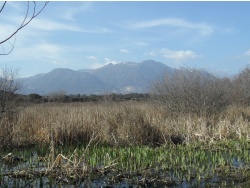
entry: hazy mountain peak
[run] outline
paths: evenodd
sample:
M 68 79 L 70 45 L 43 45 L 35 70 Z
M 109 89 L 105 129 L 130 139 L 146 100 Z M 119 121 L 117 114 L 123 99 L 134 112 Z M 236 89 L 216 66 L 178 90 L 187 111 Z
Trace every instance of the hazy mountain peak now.
M 155 63 L 157 61 L 151 60 L 146 60 L 144 61 L 140 62 L 142 63 Z
M 157 79 L 164 73 L 172 73 L 175 69 L 171 68 L 164 64 L 153 60 L 147 60 L 139 63 L 131 62 L 126 62 L 115 64 L 111 63 L 100 68 L 96 69 L 84 69 L 76 71 L 66 68 L 58 68 L 51 71 L 49 73 L 41 74 L 38 76 L 33 76 L 31 80 L 31 78 L 23 78 L 21 83 L 24 83 L 24 88 L 25 88 L 22 92 L 27 94 L 30 93 L 47 94 L 54 91 L 63 90 L 68 94 L 100 94 L 109 92 L 118 93 L 123 93 L 138 92 L 140 93 L 147 92 L 149 87 L 151 83 Z
M 124 62 L 120 64 L 131 66 L 135 66 L 139 64 L 138 63 L 132 62 Z
M 56 68 L 52 70 L 51 69 L 50 73 L 53 72 L 51 73 L 56 72 L 71 72 L 74 70 L 67 68 Z

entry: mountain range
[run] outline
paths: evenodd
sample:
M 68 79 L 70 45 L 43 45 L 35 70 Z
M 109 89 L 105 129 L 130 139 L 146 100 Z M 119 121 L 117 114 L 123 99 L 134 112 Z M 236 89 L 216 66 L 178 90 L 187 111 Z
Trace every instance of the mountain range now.
M 40 74 L 33 76 L 25 78 L 21 78 L 20 81 L 23 87 L 19 92 L 25 94 L 36 93 L 42 95 L 46 95 L 54 92 L 63 91 L 69 94 L 92 94 L 115 93 L 131 93 L 135 92 L 140 93 L 144 93 L 148 91 L 152 82 L 158 79 L 164 73 L 169 74 L 173 73 L 176 69 L 170 67 L 162 63 L 151 60 L 147 60 L 139 63 L 131 62 L 122 63 L 114 64 L 109 64 L 97 69 L 90 69 L 74 70 L 63 68 L 59 68 L 55 69 L 48 73 Z

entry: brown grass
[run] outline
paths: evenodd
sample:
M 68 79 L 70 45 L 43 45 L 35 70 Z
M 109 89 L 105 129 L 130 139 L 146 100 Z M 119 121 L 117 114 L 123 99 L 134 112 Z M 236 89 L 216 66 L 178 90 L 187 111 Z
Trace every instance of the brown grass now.
M 170 135 L 184 135 L 188 144 L 196 141 L 209 142 L 213 142 L 217 140 L 236 139 L 249 139 L 250 131 L 249 120 L 250 122 L 250 108 L 233 106 L 229 107 L 220 114 L 215 117 L 206 118 L 191 116 L 180 116 L 177 118 L 171 118 L 163 111 L 159 108 L 155 108 L 150 102 L 123 102 L 121 103 L 81 103 L 61 104 L 51 103 L 35 105 L 29 107 L 15 115 L 13 119 L 5 119 L 2 123 L 6 129 L 0 129 L 0 140 L 3 147 L 7 145 L 11 146 L 37 144 L 48 144 L 52 141 L 58 144 L 77 144 L 88 143 L 91 138 L 95 138 L 94 142 L 97 143 L 113 145 L 123 145 L 162 144 L 166 142 L 170 142 Z

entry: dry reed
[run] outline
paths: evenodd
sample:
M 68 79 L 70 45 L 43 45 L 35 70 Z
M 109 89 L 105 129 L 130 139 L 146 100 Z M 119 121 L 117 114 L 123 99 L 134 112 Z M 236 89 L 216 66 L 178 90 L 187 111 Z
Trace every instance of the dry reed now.
M 48 144 L 52 142 L 59 144 L 79 144 L 88 143 L 93 136 L 95 137 L 94 143 L 99 143 L 113 145 L 141 145 L 145 144 L 152 145 L 162 144 L 170 141 L 170 135 L 181 135 L 185 137 L 186 143 L 192 143 L 197 141 L 208 142 L 214 142 L 215 140 L 238 139 L 249 139 L 250 129 L 249 125 L 250 107 L 239 107 L 233 106 L 229 107 L 215 118 L 206 118 L 191 116 L 180 116 L 177 118 L 171 118 L 163 111 L 154 107 L 150 102 L 130 102 L 114 103 L 77 103 L 65 104 L 51 103 L 35 105 L 29 107 L 15 115 L 15 118 L 1 122 L 11 124 L 11 129 L 4 130 L 0 130 L 0 139 L 7 140 L 10 146 L 37 144 Z M 6 144 L 6 142 L 0 142 Z

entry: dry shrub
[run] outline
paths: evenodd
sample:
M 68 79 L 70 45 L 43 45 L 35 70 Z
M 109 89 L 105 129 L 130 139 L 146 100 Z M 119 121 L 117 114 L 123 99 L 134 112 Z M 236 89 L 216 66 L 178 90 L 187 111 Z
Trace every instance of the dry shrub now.
M 229 80 L 223 79 L 219 79 L 211 75 L 204 71 L 194 69 L 190 70 L 186 69 L 176 71 L 173 75 L 166 74 L 152 86 L 152 93 L 156 98 L 156 105 L 157 107 L 161 106 L 165 109 L 167 114 L 173 117 L 177 117 L 181 115 L 191 115 L 208 117 L 213 115 L 218 114 L 225 109 L 228 104 L 228 90 L 230 85 Z
M 0 145 L 7 147 L 12 144 L 13 137 L 14 133 L 13 122 L 15 117 L 15 113 L 17 113 L 22 109 L 24 104 L 20 97 L 15 93 L 22 87 L 16 78 L 17 76 L 17 71 L 6 68 L 0 68 Z
M 110 132 L 111 138 L 113 137 L 115 143 L 118 144 L 132 145 L 137 144 L 135 145 L 146 144 L 154 144 L 161 143 L 164 141 L 161 137 L 160 132 L 156 127 L 151 125 L 151 121 L 150 123 L 145 117 L 145 115 L 144 111 L 138 108 L 134 107 L 125 106 L 113 116 L 116 118 L 110 117 L 109 121 L 111 121 L 109 124 L 110 126 Z M 111 122 L 116 119 L 115 123 Z
M 1 118 L 0 123 L 1 127 L 0 125 L 0 146 L 8 147 L 12 145 L 13 145 L 14 130 L 13 121 L 11 117 L 10 119 L 7 115 L 7 117 Z
M 231 103 L 236 104 L 244 105 L 245 106 L 249 106 L 250 104 L 250 67 L 247 67 L 239 73 L 232 81 L 232 89 L 230 93 L 231 93 Z

